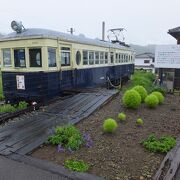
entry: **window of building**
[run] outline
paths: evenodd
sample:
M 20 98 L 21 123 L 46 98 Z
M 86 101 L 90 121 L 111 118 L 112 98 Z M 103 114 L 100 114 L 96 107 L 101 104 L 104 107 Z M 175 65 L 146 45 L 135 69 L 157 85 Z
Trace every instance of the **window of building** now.
M 144 60 L 144 62 L 145 64 L 150 63 L 150 60 Z
M 35 48 L 37 49 L 29 49 L 29 53 L 30 67 L 42 67 L 41 51 L 41 49 L 39 48 Z
M 9 49 L 3 49 L 3 63 L 4 67 L 10 67 L 12 65 L 11 62 L 11 50 Z
M 80 51 L 77 51 L 76 54 L 76 64 L 79 65 L 80 65 L 81 61 L 81 55 Z
M 66 47 L 62 47 L 61 50 L 61 66 L 70 66 L 70 48 Z
M 110 55 L 111 63 L 114 63 L 114 54 L 115 53 L 111 52 L 111 57 Z
M 100 55 L 99 57 L 99 52 L 95 52 L 95 64 L 99 64 L 99 59 Z
M 88 65 L 88 51 L 83 51 L 83 65 Z
M 89 53 L 89 65 L 93 65 L 94 63 L 94 53 L 95 52 L 91 51 Z
M 108 52 L 105 52 L 105 64 L 109 63 L 108 62 Z
M 48 48 L 48 61 L 49 67 L 56 67 L 56 49 L 54 48 Z
M 17 67 L 26 67 L 25 58 L 25 49 L 15 49 L 14 52 L 14 66 Z

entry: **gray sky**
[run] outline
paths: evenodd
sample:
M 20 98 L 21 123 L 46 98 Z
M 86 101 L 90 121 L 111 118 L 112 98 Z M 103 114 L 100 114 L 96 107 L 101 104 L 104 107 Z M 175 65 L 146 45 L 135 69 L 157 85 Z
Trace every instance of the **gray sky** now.
M 11 20 L 21 20 L 26 28 L 43 28 L 61 31 L 62 32 L 67 32 L 67 29 L 71 27 L 75 28 L 75 35 L 84 34 L 88 37 L 93 38 L 101 38 L 101 25 L 102 21 L 106 21 L 106 30 L 112 28 L 123 27 L 128 31 L 124 33 L 126 43 L 132 43 L 141 45 L 154 44 L 175 44 L 176 42 L 174 38 L 167 34 L 168 29 L 180 26 L 179 12 L 180 0 L 108 0 L 43 0 L 0 0 L 0 32 L 7 33 L 12 31 L 10 26 Z

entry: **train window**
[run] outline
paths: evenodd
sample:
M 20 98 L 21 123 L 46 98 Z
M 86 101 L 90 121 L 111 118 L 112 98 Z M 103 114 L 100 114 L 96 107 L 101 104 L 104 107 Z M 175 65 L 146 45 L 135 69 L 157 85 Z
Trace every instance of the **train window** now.
M 108 62 L 108 52 L 105 52 L 105 64 L 109 63 Z
M 115 53 L 111 52 L 111 57 L 110 55 L 111 59 L 110 57 L 111 60 L 111 63 L 114 63 L 114 54 Z
M 99 64 L 99 59 L 100 55 L 99 57 L 99 52 L 95 52 L 95 64 Z
M 94 64 L 94 52 L 90 51 L 89 54 L 89 64 L 92 65 Z
M 100 64 L 104 64 L 104 52 L 100 52 Z
M 48 48 L 48 61 L 49 67 L 56 67 L 56 49 L 54 48 Z
M 41 51 L 41 49 L 39 48 L 35 48 L 37 49 L 29 49 L 29 55 L 30 63 L 30 67 L 42 67 Z
M 83 65 L 88 65 L 88 51 L 83 51 Z
M 76 54 L 76 64 L 79 65 L 80 65 L 81 61 L 81 55 L 80 51 L 77 51 Z
M 118 63 L 118 53 L 116 53 L 116 58 L 115 62 Z
M 61 65 L 64 66 L 70 66 L 70 49 L 71 48 L 63 47 L 61 49 Z
M 25 49 L 15 49 L 14 52 L 14 63 L 15 67 L 26 67 L 25 58 Z
M 9 49 L 3 49 L 3 65 L 6 67 L 10 67 L 11 65 L 11 50 Z

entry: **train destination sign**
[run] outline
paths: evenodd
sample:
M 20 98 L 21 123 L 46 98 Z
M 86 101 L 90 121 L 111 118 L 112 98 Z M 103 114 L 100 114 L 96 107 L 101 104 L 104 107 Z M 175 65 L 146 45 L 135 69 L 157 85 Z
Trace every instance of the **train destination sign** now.
M 23 75 L 16 75 L 16 77 L 17 89 L 21 90 L 25 90 L 25 80 Z
M 158 45 L 157 47 L 156 45 L 155 60 L 155 68 L 180 68 L 180 45 Z

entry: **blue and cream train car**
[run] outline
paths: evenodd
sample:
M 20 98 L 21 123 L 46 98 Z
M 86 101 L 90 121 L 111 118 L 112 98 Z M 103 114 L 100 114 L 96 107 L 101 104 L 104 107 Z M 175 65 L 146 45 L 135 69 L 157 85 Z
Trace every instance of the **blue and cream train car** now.
M 121 79 L 125 77 L 129 77 L 134 71 L 134 51 L 129 47 L 123 46 L 117 43 L 112 43 L 99 40 L 90 39 L 80 36 L 71 35 L 50 30 L 40 29 L 33 28 L 35 29 L 26 29 L 19 33 L 15 32 L 9 34 L 1 38 L 0 39 L 0 55 L 4 94 L 6 101 L 12 102 L 18 100 L 42 101 L 45 102 L 54 97 L 58 96 L 63 90 L 96 86 L 106 84 L 108 78 L 112 81 Z

